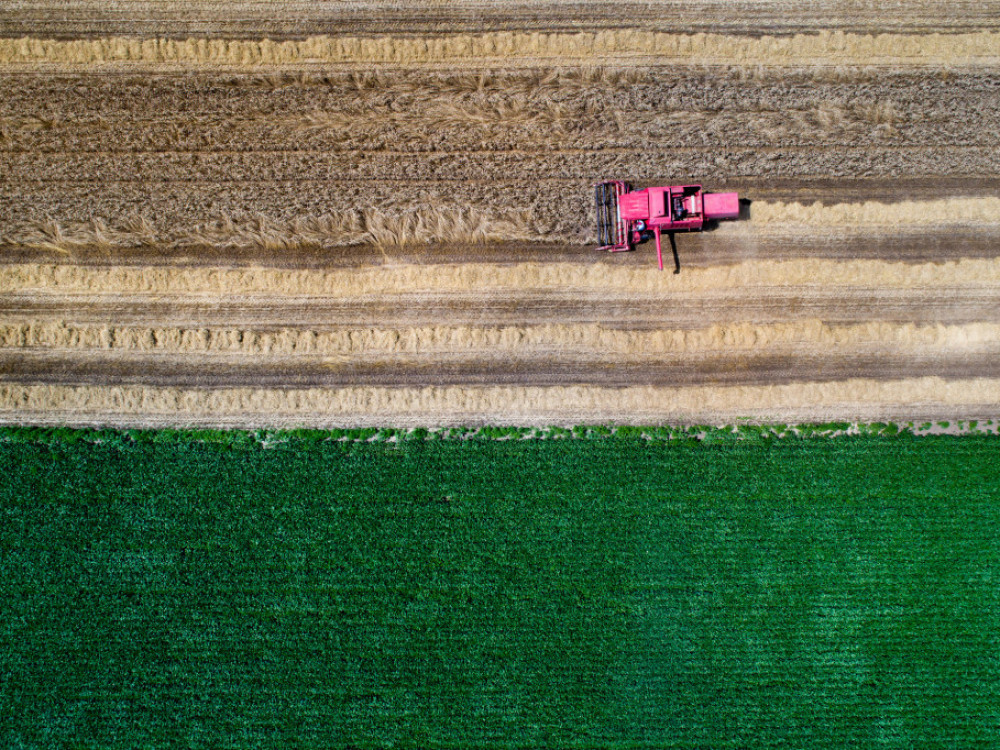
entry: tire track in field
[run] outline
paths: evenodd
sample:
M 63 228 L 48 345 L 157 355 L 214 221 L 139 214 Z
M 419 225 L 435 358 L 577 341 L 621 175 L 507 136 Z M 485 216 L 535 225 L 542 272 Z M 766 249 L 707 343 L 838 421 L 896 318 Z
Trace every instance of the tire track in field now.
M 382 266 L 391 264 L 418 265 L 473 263 L 555 263 L 596 264 L 646 268 L 655 262 L 655 249 L 647 242 L 632 253 L 607 254 L 590 245 L 542 242 L 523 243 L 493 242 L 487 244 L 441 243 L 406 245 L 385 248 L 363 245 L 319 249 L 311 244 L 285 246 L 278 252 L 263 245 L 234 248 L 209 245 L 174 247 L 158 245 L 116 246 L 113 252 L 96 246 L 63 247 L 59 252 L 44 244 L 0 245 L 0 254 L 7 264 L 43 263 L 70 258 L 78 266 L 137 266 L 160 265 L 243 268 L 260 267 L 321 270 Z M 826 230 L 802 231 L 773 230 L 767 234 L 734 228 L 677 237 L 682 270 L 752 261 L 765 257 L 773 261 L 809 258 L 840 259 L 876 259 L 914 263 L 938 262 L 960 258 L 993 258 L 1000 246 L 1000 231 L 992 228 L 951 227 L 945 230 L 929 228 L 918 231 L 872 232 Z
M 429 326 L 443 323 L 465 325 L 531 325 L 569 322 L 638 328 L 698 328 L 717 323 L 747 322 L 757 324 L 818 318 L 834 325 L 873 321 L 956 325 L 996 321 L 1000 316 L 1000 289 L 989 287 L 938 286 L 930 289 L 883 289 L 875 285 L 854 288 L 765 290 L 751 288 L 651 296 L 639 294 L 614 295 L 598 291 L 529 292 L 485 291 L 456 294 L 428 292 L 336 300 L 322 297 L 300 298 L 233 295 L 193 297 L 186 295 L 34 295 L 4 295 L 0 300 L 0 311 L 6 321 L 18 322 L 67 320 L 77 324 L 115 324 L 141 326 L 251 326 L 315 328 L 319 330 L 349 326 L 386 327 Z
M 395 356 L 389 359 L 357 357 L 335 361 L 310 357 L 256 359 L 229 355 L 151 355 L 147 353 L 75 353 L 22 350 L 15 353 L 0 350 L 0 382 L 30 384 L 212 388 L 249 387 L 260 388 L 351 387 L 359 383 L 381 387 L 480 386 L 511 384 L 521 386 L 596 386 L 601 387 L 731 385 L 761 385 L 799 382 L 804 372 L 813 380 L 833 382 L 855 378 L 884 380 L 934 376 L 953 380 L 995 376 L 1000 345 L 985 353 L 938 352 L 927 354 L 868 353 L 795 351 L 787 354 L 663 355 L 652 361 L 634 361 L 631 357 L 617 358 L 537 354 L 529 357 L 497 356 L 487 352 L 476 355 Z

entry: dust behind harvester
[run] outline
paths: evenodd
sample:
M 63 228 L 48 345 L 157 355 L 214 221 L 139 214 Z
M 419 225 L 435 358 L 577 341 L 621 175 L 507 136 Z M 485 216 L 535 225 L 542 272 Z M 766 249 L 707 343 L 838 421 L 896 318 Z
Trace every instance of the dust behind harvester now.
M 698 185 L 655 187 L 633 190 L 628 182 L 620 181 L 606 181 L 595 184 L 595 195 L 600 249 L 612 252 L 631 251 L 639 243 L 655 237 L 659 269 L 663 269 L 661 241 L 661 233 L 665 232 L 672 236 L 673 232 L 700 231 L 710 221 L 738 218 L 740 211 L 738 193 L 707 193 Z

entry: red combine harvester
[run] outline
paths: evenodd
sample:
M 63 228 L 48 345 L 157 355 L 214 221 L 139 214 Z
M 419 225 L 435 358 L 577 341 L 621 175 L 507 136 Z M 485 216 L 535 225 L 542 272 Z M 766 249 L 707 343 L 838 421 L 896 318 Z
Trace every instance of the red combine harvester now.
M 738 218 L 740 211 L 738 193 L 707 193 L 698 185 L 655 187 L 633 190 L 628 182 L 620 181 L 606 181 L 595 184 L 595 191 L 600 249 L 615 252 L 631 251 L 639 243 L 655 237 L 659 269 L 663 269 L 661 242 L 661 233 L 667 232 L 673 242 L 673 232 L 701 231 L 706 221 Z

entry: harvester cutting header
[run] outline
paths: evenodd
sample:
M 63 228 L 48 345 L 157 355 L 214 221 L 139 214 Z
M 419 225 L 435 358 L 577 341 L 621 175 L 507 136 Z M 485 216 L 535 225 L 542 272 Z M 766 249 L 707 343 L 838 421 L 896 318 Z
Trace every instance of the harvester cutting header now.
M 673 232 L 701 231 L 707 222 L 738 218 L 740 211 L 738 193 L 707 193 L 698 185 L 655 187 L 633 190 L 629 183 L 622 181 L 607 181 L 595 184 L 599 249 L 614 252 L 631 251 L 639 243 L 655 237 L 659 269 L 663 269 L 661 242 L 661 233 L 667 232 L 673 242 Z

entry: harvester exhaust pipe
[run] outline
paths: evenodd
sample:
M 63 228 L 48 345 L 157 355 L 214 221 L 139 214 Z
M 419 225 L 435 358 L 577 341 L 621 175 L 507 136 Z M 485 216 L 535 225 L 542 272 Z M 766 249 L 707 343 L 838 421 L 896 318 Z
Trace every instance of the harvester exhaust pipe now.
M 654 227 L 657 257 L 659 270 L 663 271 L 663 265 L 661 241 L 661 231 L 659 225 Z
M 674 232 L 666 232 L 671 246 L 675 267 L 674 274 L 680 274 L 680 265 L 678 252 Z M 660 227 L 654 227 L 658 265 L 660 272 L 664 269 L 662 256 L 661 235 L 661 231 Z

